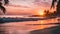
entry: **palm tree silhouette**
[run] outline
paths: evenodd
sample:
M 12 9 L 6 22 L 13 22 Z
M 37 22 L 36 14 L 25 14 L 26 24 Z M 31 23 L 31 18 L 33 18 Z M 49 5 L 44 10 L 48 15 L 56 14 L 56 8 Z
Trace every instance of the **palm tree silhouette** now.
M 5 15 L 6 10 L 4 6 L 2 5 L 1 1 L 3 0 L 0 0 L 0 8 L 3 12 Z M 5 3 L 4 5 L 5 5 L 9 3 L 9 1 L 8 0 L 4 0 L 4 4 Z
M 52 0 L 52 3 L 51 8 L 54 8 L 55 2 L 57 2 L 57 4 L 56 8 L 57 6 L 56 10 L 58 15 L 60 14 L 60 0 L 58 2 L 56 1 L 58 0 Z

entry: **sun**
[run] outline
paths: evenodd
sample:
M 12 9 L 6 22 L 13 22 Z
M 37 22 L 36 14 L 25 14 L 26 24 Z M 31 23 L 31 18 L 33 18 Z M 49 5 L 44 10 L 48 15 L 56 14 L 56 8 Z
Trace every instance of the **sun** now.
M 41 12 L 38 14 L 43 15 L 44 15 L 44 12 Z
M 40 16 L 44 16 L 45 14 L 46 13 L 42 10 L 43 11 L 38 11 Z
M 35 13 L 41 17 L 45 17 L 46 15 L 45 11 L 44 10 L 46 9 L 39 9 L 35 10 L 36 12 Z

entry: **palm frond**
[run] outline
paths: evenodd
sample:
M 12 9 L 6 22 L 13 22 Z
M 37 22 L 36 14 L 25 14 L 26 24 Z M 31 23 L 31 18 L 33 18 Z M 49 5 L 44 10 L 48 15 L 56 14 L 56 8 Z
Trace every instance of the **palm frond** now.
M 5 5 L 9 3 L 9 0 L 4 0 Z
M 1 6 L 0 5 L 0 9 L 3 11 L 4 15 L 6 11 L 5 7 Z
M 1 1 L 0 3 L 0 8 L 3 12 L 5 15 L 6 10 L 4 6 L 3 7 Z
M 53 7 L 54 9 L 54 5 L 57 0 L 52 0 L 52 2 L 51 9 Z

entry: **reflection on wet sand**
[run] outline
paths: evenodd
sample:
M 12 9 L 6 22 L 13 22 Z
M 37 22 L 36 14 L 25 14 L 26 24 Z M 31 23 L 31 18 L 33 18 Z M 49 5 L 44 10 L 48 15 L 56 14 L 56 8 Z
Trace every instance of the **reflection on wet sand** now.
M 4 33 L 9 34 L 31 34 L 28 32 L 35 30 L 41 29 L 50 28 L 54 26 L 58 26 L 55 24 L 50 25 L 52 24 L 49 25 L 42 25 L 45 24 L 54 23 L 58 23 L 58 22 L 57 18 L 53 18 L 55 19 L 42 20 L 37 21 L 33 21 L 21 22 L 14 22 L 8 23 L 0 24 L 0 32 L 3 32 L 1 31 L 6 32 L 1 34 L 6 34 Z

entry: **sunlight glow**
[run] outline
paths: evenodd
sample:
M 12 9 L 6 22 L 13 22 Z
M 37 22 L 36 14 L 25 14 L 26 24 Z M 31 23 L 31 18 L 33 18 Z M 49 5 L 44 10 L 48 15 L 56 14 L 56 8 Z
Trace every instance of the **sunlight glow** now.
M 44 15 L 44 12 L 40 12 L 40 15 Z
M 39 11 L 39 15 L 41 16 L 44 16 L 45 14 L 45 12 L 43 11 Z

